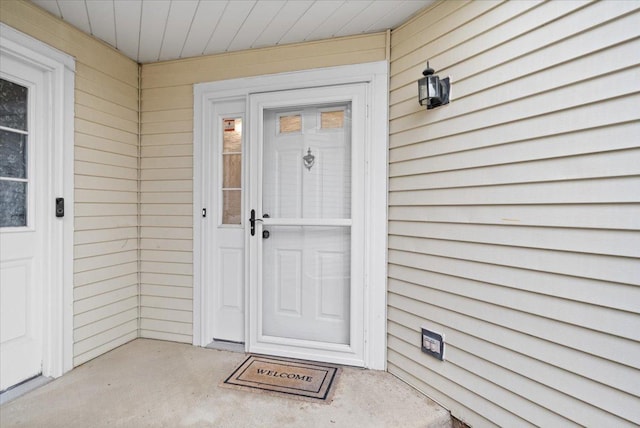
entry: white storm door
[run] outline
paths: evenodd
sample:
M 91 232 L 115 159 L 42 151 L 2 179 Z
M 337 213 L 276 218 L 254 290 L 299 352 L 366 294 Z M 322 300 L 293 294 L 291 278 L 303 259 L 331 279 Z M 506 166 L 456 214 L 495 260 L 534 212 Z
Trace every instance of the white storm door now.
M 365 85 L 347 85 L 342 86 L 254 95 L 251 99 L 252 114 L 257 120 L 257 145 L 252 152 L 258 155 L 251 171 L 256 189 L 252 207 L 255 211 L 255 234 L 250 237 L 250 244 L 254 250 L 250 265 L 256 287 L 251 289 L 256 296 L 255 339 L 253 333 L 249 351 L 292 357 L 363 366 L 363 239 L 363 132 L 365 108 Z
M 42 326 L 43 312 L 42 293 L 45 279 L 42 274 L 46 260 L 42 252 L 45 235 L 44 207 L 40 201 L 47 178 L 42 176 L 43 172 L 36 168 L 46 155 L 46 148 L 38 146 L 38 127 L 34 120 L 42 120 L 46 116 L 42 110 L 45 100 L 43 72 L 11 57 L 3 54 L 0 58 L 0 287 L 0 391 L 41 373 L 43 356 Z
M 208 173 L 211 185 L 210 193 L 211 203 L 207 204 L 211 209 L 209 224 L 213 229 L 208 241 L 212 247 L 212 259 L 210 275 L 212 279 L 212 311 L 211 315 L 213 336 L 208 338 L 219 341 L 244 342 L 245 274 L 245 266 L 244 225 L 247 220 L 242 217 L 243 199 L 243 167 L 244 159 L 243 128 L 246 100 L 219 102 L 214 107 L 212 151 L 209 156 L 211 168 Z

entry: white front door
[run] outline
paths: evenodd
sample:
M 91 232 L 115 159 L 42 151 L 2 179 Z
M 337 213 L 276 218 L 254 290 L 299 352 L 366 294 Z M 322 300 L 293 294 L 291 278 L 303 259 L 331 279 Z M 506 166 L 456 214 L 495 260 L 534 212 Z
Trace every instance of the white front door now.
M 256 219 L 249 226 L 250 257 L 252 317 L 249 351 L 363 366 L 363 210 L 365 85 L 340 86 L 252 95 L 250 101 L 252 118 L 251 149 L 251 217 Z
M 43 90 L 44 78 L 43 72 L 3 53 L 0 58 L 0 288 L 0 391 L 41 373 L 43 356 L 42 325 L 42 295 L 44 283 L 43 266 L 47 261 L 42 251 L 46 234 L 45 209 L 39 202 L 43 184 L 47 178 L 35 167 L 43 161 L 42 156 L 46 154 L 46 149 L 39 147 L 43 141 L 37 131 L 38 127 L 35 122 L 45 116 L 42 110 L 46 95 Z

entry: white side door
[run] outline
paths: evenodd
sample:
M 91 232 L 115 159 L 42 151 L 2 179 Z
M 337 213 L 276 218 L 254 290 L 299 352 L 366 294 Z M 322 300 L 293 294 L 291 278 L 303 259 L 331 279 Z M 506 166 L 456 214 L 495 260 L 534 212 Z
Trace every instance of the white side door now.
M 214 105 L 212 123 L 212 141 L 206 154 L 210 167 L 207 173 L 209 178 L 208 196 L 210 201 L 207 205 L 210 211 L 205 218 L 210 232 L 207 236 L 211 259 L 208 263 L 209 277 L 213 279 L 211 301 L 212 312 L 210 315 L 212 336 L 208 340 L 244 342 L 245 325 L 244 321 L 245 297 L 245 263 L 244 228 L 246 220 L 243 215 L 244 181 L 243 177 L 244 149 L 243 129 L 246 100 L 220 102 Z
M 38 132 L 44 124 L 34 122 L 45 120 L 44 108 L 47 95 L 44 89 L 44 75 L 42 71 L 3 53 L 0 58 L 0 364 L 0 391 L 42 373 L 43 349 L 43 308 L 42 295 L 47 280 L 42 273 L 48 261 L 43 253 L 44 241 L 47 234 L 45 216 L 54 212 L 41 204 L 41 197 L 47 178 L 44 171 L 39 169 L 48 153 Z
M 366 106 L 365 85 L 340 86 L 252 95 L 250 101 L 252 118 L 251 165 L 251 206 L 255 220 L 250 228 L 250 273 L 251 339 L 249 350 L 254 352 L 363 366 L 364 362 L 363 351 L 363 236 L 364 129 Z

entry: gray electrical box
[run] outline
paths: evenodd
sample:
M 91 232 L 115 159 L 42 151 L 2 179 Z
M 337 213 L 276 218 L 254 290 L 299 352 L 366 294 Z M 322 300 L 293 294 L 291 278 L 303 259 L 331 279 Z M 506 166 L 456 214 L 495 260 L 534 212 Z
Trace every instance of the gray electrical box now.
M 422 341 L 421 348 L 423 352 L 432 356 L 444 362 L 444 354 L 445 346 L 444 334 L 429 330 L 423 327 L 422 330 Z

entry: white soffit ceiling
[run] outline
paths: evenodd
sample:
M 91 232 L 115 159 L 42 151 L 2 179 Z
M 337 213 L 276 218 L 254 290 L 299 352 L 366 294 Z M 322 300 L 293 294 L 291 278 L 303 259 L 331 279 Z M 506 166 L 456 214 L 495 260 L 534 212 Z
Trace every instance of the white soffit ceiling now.
M 35 4 L 83 31 L 96 37 L 111 45 L 139 63 L 146 63 L 255 48 L 382 31 L 398 27 L 417 12 L 436 0 L 30 0 Z

